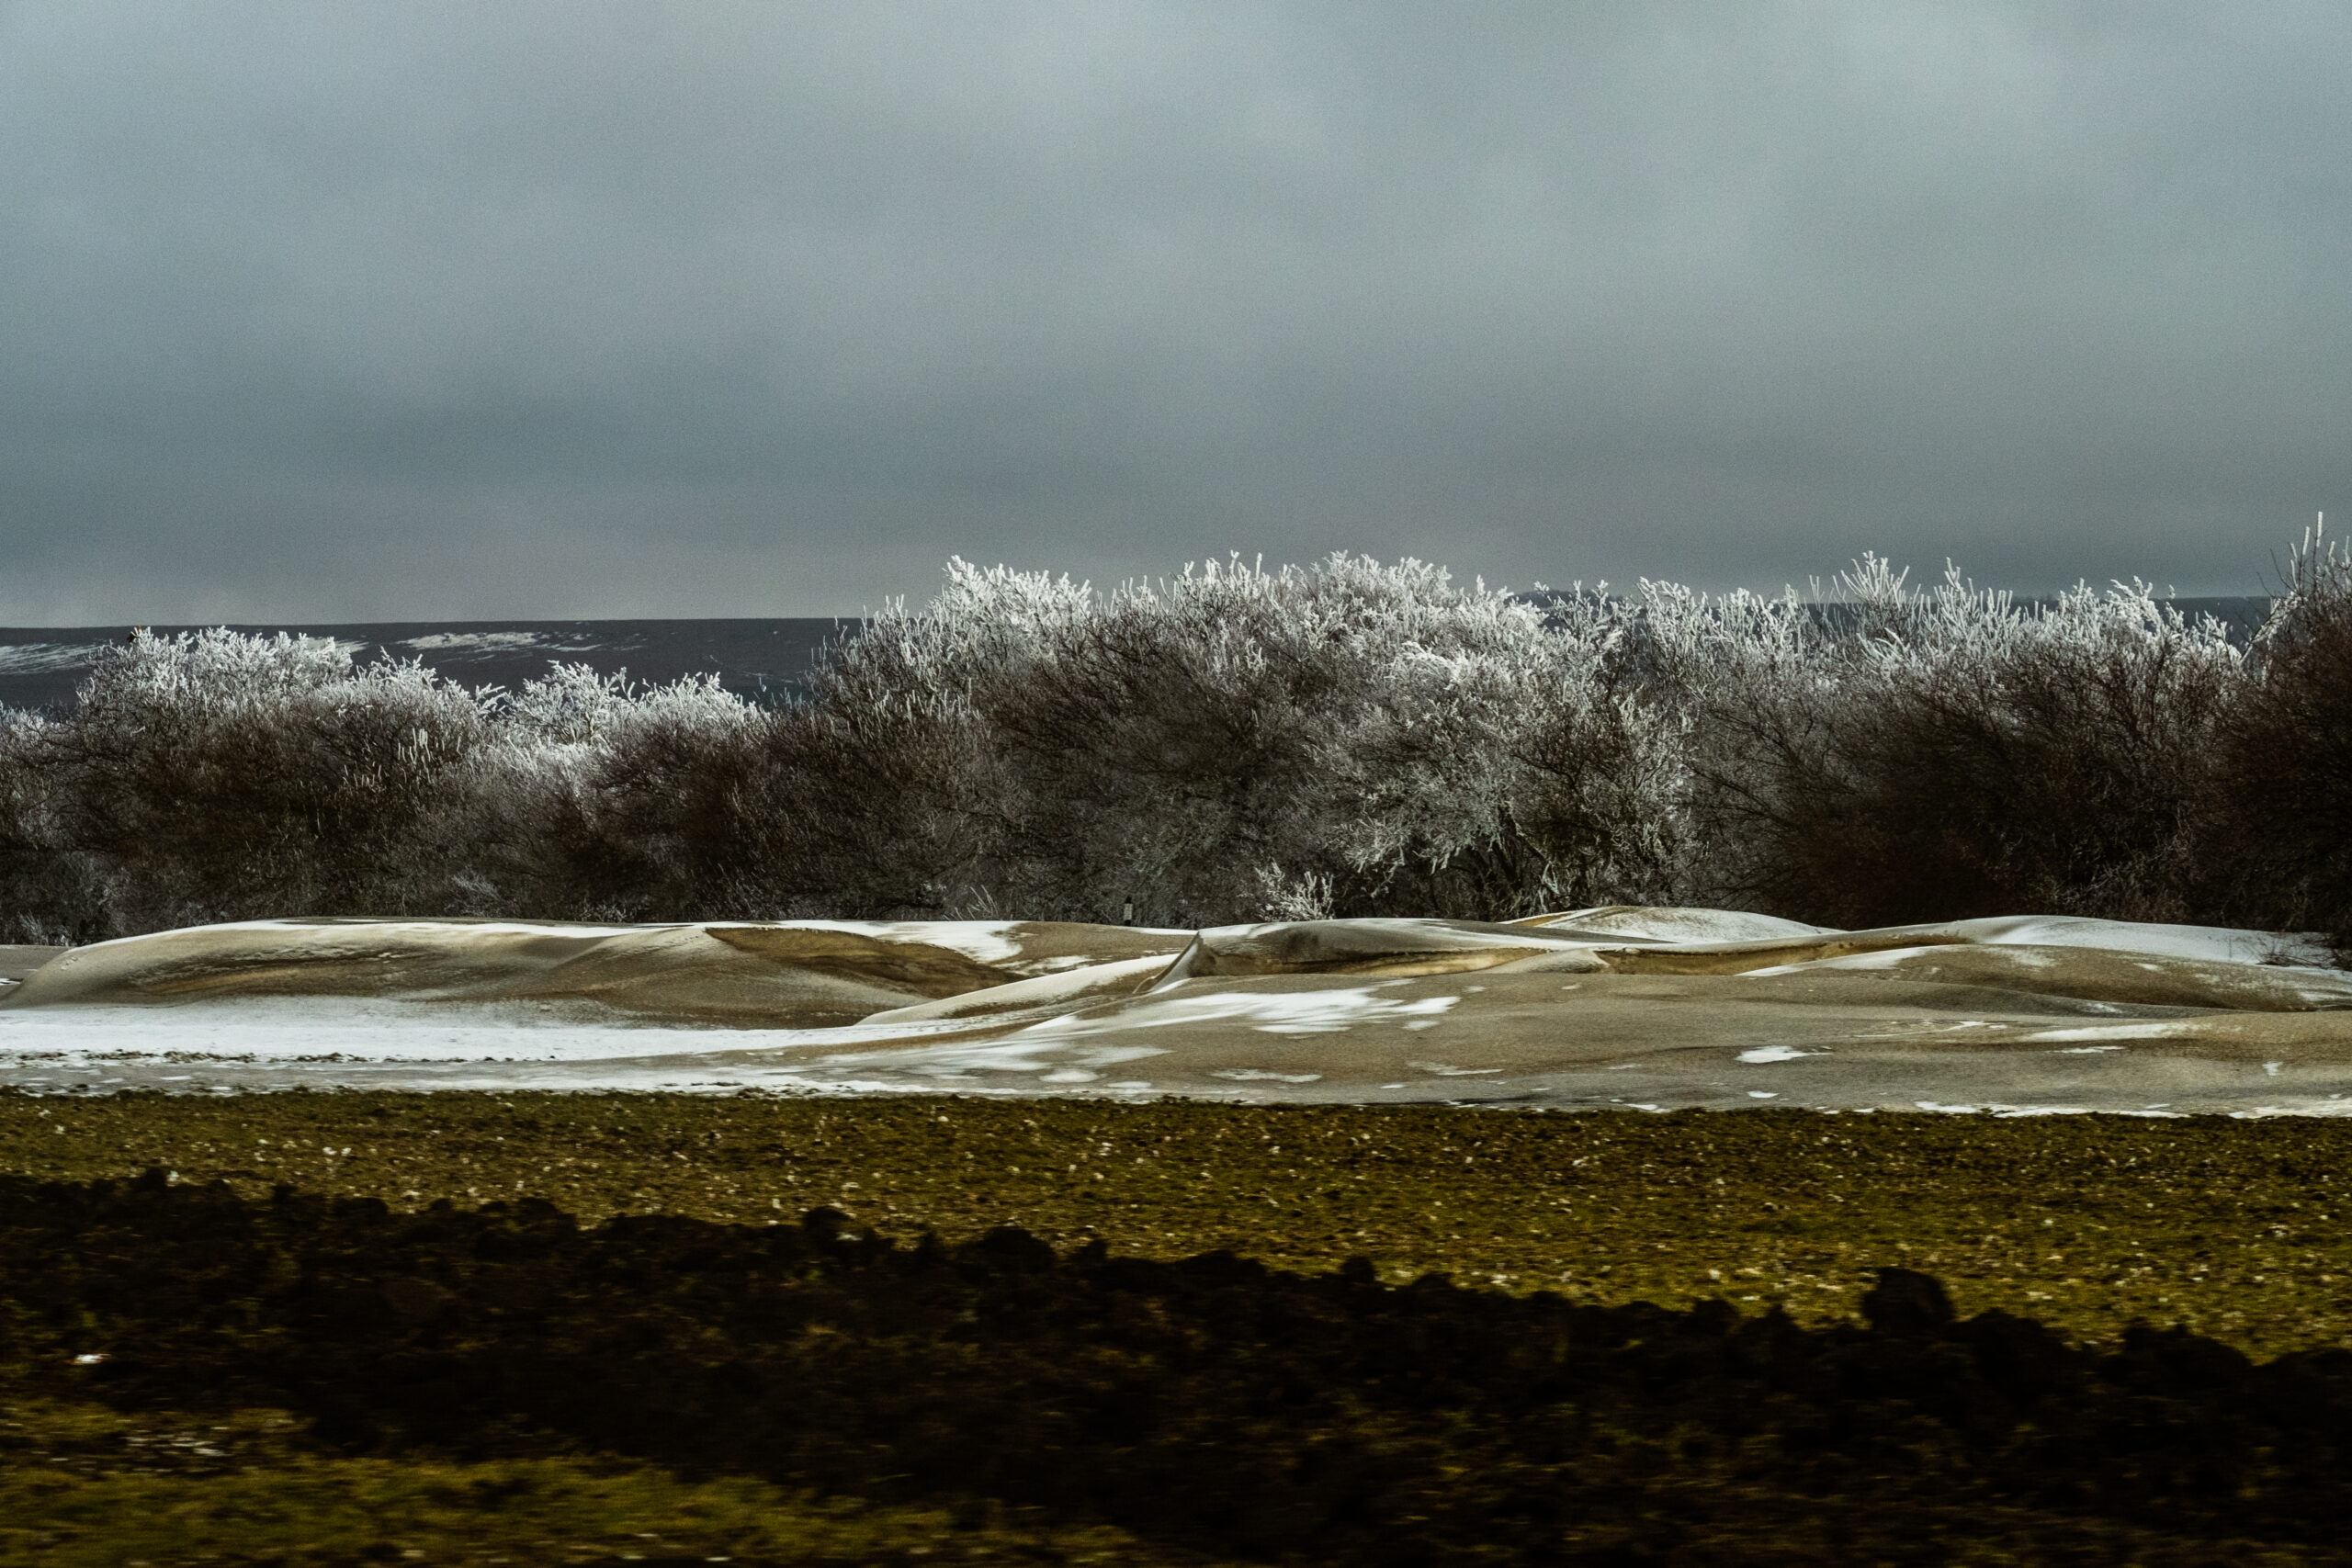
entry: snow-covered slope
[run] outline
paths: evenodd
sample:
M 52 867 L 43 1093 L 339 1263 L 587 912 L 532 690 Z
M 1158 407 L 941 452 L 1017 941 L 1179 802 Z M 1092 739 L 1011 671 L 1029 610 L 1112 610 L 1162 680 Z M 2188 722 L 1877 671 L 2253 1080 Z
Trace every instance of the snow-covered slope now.
M 1519 1105 L 2108 1110 L 2146 1114 L 2352 1111 L 2352 975 L 2322 965 L 2308 938 L 2199 928 L 2023 917 L 1841 933 L 1724 911 L 1615 908 L 1502 926 L 1437 920 L 1323 920 L 1177 931 L 1035 922 L 817 922 L 598 926 L 491 921 L 280 920 L 196 928 L 67 951 L 0 998 L 0 1081 L 34 1089 L 253 1089 L 313 1084 L 675 1087 L 824 1092 L 1176 1094 L 1317 1100 L 1474 1100 Z

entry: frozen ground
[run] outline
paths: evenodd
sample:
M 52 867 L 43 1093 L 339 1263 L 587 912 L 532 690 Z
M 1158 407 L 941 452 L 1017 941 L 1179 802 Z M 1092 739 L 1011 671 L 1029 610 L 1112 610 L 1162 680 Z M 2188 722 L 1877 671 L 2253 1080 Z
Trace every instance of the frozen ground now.
M 1730 912 L 1611 908 L 1501 927 L 1432 921 L 1333 921 L 1175 932 L 1033 923 L 865 925 L 591 927 L 451 922 L 277 921 L 164 933 L 16 964 L 28 977 L 0 1002 L 0 1085 L 37 1092 L 228 1092 L 302 1088 L 672 1089 L 728 1093 L 1200 1096 L 1254 1100 L 1459 1103 L 1662 1110 L 1689 1106 L 2245 1115 L 2352 1113 L 2352 980 L 2301 940 L 2248 932 L 2052 919 L 1835 933 Z

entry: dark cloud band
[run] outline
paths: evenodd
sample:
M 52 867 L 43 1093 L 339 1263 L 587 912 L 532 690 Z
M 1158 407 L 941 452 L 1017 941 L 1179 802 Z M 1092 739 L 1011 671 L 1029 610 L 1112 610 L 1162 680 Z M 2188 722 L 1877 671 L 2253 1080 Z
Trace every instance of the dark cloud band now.
M 2347 491 L 2352 180 L 2344 168 L 2352 18 L 2324 6 L 1223 5 L 1117 6 L 16 6 L 0 22 L 0 620 L 833 614 L 927 588 L 950 551 L 1116 578 L 1217 554 L 1415 553 L 1510 581 L 1654 576 L 1773 586 L 1871 548 L 2025 588 L 2134 572 L 2192 592 L 2254 590 L 2274 547 Z

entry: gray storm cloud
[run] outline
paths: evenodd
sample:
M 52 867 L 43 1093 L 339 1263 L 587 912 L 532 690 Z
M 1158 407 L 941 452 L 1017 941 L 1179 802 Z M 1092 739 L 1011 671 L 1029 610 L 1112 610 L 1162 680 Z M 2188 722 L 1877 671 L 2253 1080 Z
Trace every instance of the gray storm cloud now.
M 928 589 L 949 553 L 1113 579 L 1216 555 L 1413 554 L 1509 582 L 1646 576 L 1776 587 L 1869 549 L 2024 588 L 2134 573 L 2191 592 L 2246 592 L 2314 509 L 2352 502 L 2352 13 L 2332 6 L 1387 5 L 237 5 L 26 4 L 0 7 L 0 620 L 830 614 Z

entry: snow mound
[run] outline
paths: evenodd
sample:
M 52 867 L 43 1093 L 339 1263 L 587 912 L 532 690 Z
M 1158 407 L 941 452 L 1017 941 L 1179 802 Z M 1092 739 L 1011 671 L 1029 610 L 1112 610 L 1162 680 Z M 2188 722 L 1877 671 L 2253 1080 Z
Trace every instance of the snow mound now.
M 1673 943 L 1761 942 L 1827 934 L 1830 929 L 1750 912 L 1692 908 L 1612 905 L 1525 918 L 1515 925 L 1544 928 L 1549 932 L 1602 942 Z
M 28 1089 L 528 1086 L 849 1093 L 1169 1094 L 1355 1102 L 1433 1100 L 1521 1105 L 1877 1110 L 1935 1105 L 2134 1113 L 2352 1113 L 2352 974 L 2314 964 L 2309 939 L 2248 931 L 2029 916 L 1839 932 L 1725 911 L 1610 908 L 1506 925 L 1436 919 L 1323 919 L 1170 931 L 1065 923 L 821 921 L 622 926 L 482 920 L 276 920 L 202 927 L 20 958 L 24 978 L 0 997 L 0 1084 Z
M 239 922 L 157 933 L 72 949 L 30 972 L 0 1005 L 16 1010 L 62 1005 L 164 1005 L 228 998 L 341 997 L 426 1002 L 548 1001 L 607 1010 L 629 1018 L 763 1028 L 816 1028 L 853 1023 L 874 1012 L 1006 985 L 1035 974 L 1139 956 L 1172 957 L 1186 935 L 1102 927 L 1019 922 L 691 924 L 629 926 L 504 921 L 317 919 Z
M 1270 923 L 1204 929 L 1162 977 L 1161 987 L 1195 977 L 1307 974 L 1374 975 L 1396 977 L 1466 972 L 1546 959 L 1568 969 L 1597 970 L 1604 965 L 1591 954 L 1589 942 L 1532 927 L 1438 919 L 1361 919 Z

